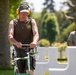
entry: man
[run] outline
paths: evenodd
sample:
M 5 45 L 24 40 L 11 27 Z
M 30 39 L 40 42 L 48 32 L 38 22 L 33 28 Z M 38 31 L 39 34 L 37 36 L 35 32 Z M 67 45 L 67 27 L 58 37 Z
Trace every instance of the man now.
M 20 48 L 22 48 L 22 44 L 30 44 L 30 49 L 33 48 L 35 48 L 39 38 L 38 29 L 36 23 L 36 22 L 33 18 L 29 18 L 28 15 L 30 12 L 30 8 L 28 4 L 22 4 L 18 7 L 17 12 L 18 16 L 19 14 L 19 18 L 15 19 L 11 21 L 10 21 L 9 25 L 8 36 L 10 42 L 13 43 L 14 47 L 15 46 L 17 53 L 17 57 L 21 57 L 20 56 L 22 57 L 25 56 L 25 52 Z M 23 62 L 19 61 L 18 64 L 18 68 L 20 73 L 24 73 L 26 69 L 26 74 L 28 71 L 27 66 L 25 66 L 26 61 L 25 64 L 23 60 Z M 30 66 L 31 70 L 30 71 L 30 75 L 33 75 L 33 72 L 35 68 L 34 64 L 35 66 L 35 61 L 33 60 L 35 60 L 31 55 L 30 59 L 30 63 L 31 65 Z
M 74 31 L 71 32 L 68 38 L 68 45 L 71 46 L 76 46 L 76 27 L 75 25 Z

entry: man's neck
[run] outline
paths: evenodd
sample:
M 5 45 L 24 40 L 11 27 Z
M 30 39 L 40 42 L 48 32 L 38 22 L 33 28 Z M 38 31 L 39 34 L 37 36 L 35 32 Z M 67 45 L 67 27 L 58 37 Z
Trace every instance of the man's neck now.
M 28 17 L 24 18 L 19 18 L 20 21 L 27 21 L 28 19 Z

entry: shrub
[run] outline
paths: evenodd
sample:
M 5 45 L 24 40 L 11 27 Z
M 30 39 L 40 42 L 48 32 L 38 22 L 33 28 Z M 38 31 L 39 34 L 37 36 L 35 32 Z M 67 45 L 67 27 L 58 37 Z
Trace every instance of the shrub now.
M 66 50 L 67 44 L 67 42 L 66 42 L 62 43 L 62 44 L 58 46 L 58 50 L 60 51 L 63 50 L 61 51 L 65 50 Z
M 42 39 L 39 41 L 39 45 L 43 47 L 50 46 L 50 42 L 46 39 Z

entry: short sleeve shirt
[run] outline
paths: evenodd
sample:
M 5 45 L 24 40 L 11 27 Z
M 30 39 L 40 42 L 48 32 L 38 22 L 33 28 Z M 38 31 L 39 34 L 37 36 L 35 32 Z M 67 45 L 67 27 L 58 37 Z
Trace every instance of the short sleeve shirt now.
M 76 47 L 76 31 L 72 31 L 69 36 L 68 38 L 68 42 L 73 43 Z

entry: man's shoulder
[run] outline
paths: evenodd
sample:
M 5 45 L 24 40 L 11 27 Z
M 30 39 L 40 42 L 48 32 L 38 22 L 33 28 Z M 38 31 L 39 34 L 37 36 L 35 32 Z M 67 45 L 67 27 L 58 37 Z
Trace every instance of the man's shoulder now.
M 31 22 L 32 23 L 36 22 L 34 18 L 31 17 L 29 18 Z
M 13 19 L 13 22 L 18 22 L 18 18 L 14 18 L 16 19 Z
M 33 18 L 31 18 L 31 22 L 35 22 L 35 19 Z
M 12 19 L 14 20 L 11 20 L 9 24 L 11 25 L 12 24 L 13 25 L 17 23 L 19 21 L 16 19 Z

